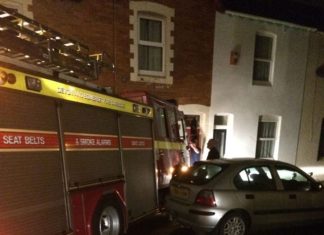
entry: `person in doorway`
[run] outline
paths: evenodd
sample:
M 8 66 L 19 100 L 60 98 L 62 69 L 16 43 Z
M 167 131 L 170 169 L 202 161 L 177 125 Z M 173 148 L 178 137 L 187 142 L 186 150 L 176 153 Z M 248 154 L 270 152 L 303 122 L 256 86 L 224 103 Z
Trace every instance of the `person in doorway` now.
M 207 143 L 207 147 L 209 150 L 208 157 L 207 155 L 207 160 L 219 159 L 220 158 L 220 154 L 217 148 L 217 141 L 214 139 L 210 139 Z
M 200 160 L 200 151 L 201 153 L 200 149 L 197 144 L 197 140 L 196 139 L 192 139 L 189 144 L 190 158 L 190 165 L 193 165 L 195 162 Z

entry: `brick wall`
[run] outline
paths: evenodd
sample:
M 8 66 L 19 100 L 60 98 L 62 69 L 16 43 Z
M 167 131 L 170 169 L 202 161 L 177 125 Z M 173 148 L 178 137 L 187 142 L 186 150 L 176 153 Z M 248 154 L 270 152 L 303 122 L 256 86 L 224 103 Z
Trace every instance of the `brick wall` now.
M 38 1 L 34 0 L 31 8 L 34 15 L 34 19 L 56 30 L 73 39 L 75 39 L 87 45 L 93 53 L 104 51 L 110 55 L 116 66 L 116 72 L 114 73 L 108 69 L 103 72 L 97 83 L 103 86 L 113 86 L 116 92 L 122 92 L 128 90 L 146 90 L 154 94 L 163 98 L 169 99 L 173 98 L 177 99 L 179 104 L 195 104 L 210 105 L 210 99 L 212 72 L 212 66 L 214 23 L 215 12 L 212 0 L 154 0 L 154 2 L 166 5 L 175 9 L 174 52 L 174 80 L 173 85 L 163 85 L 147 83 L 137 83 L 129 81 L 130 74 L 129 29 L 130 31 L 129 18 L 129 0 L 83 0 L 79 1 L 67 0 L 46 0 Z

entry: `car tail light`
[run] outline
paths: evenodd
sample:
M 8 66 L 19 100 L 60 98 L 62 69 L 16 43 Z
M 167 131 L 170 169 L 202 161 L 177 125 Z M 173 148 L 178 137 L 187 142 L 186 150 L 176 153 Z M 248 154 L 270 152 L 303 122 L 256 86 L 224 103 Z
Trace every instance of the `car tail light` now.
M 214 193 L 210 190 L 203 190 L 199 192 L 195 200 L 195 203 L 199 205 L 205 206 L 212 207 L 216 206 L 216 201 L 214 195 Z

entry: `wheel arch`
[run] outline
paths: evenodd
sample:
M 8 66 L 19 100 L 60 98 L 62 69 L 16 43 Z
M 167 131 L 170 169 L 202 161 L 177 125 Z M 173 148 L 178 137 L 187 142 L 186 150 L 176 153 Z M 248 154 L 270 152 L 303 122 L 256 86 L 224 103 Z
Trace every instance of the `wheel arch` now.
M 93 231 L 93 227 L 94 221 L 96 217 L 96 214 L 102 207 L 104 205 L 107 203 L 111 203 L 111 204 L 115 205 L 121 214 L 120 216 L 121 222 L 121 232 L 126 233 L 128 226 L 128 222 L 126 205 L 120 194 L 116 191 L 107 191 L 106 193 L 105 191 L 97 202 L 92 212 L 91 221 L 90 226 L 91 226 L 90 230 Z
M 219 221 L 217 226 L 216 227 L 217 229 L 218 225 L 219 225 L 223 222 L 224 218 L 225 218 L 229 215 L 234 213 L 238 213 L 242 215 L 246 219 L 247 223 L 247 229 L 250 229 L 252 222 L 250 214 L 246 210 L 239 208 L 235 209 L 233 209 L 224 214 L 221 220 Z

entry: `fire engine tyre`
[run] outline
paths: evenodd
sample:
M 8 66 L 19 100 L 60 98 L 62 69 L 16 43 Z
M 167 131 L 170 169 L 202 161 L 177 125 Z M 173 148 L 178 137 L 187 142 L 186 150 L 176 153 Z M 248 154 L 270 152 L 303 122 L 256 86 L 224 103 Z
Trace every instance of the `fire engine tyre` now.
M 247 233 L 248 228 L 248 224 L 247 220 L 244 215 L 238 212 L 234 212 L 229 214 L 224 217 L 219 225 L 216 229 L 216 234 L 219 235 L 246 235 Z
M 114 201 L 109 200 L 103 203 L 96 209 L 94 217 L 92 226 L 94 235 L 118 235 L 122 234 L 122 227 L 121 212 L 118 206 Z

